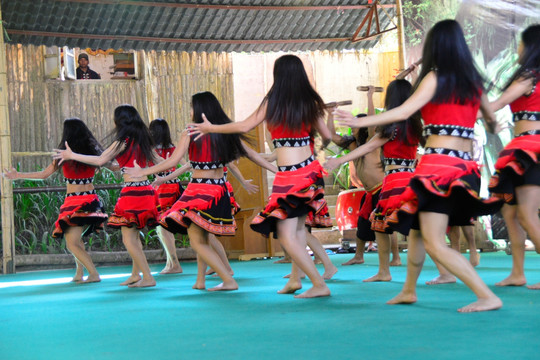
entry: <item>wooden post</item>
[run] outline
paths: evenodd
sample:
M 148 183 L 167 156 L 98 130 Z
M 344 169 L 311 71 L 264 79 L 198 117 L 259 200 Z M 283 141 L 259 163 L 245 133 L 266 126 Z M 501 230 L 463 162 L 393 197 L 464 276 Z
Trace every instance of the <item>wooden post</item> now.
M 15 273 L 15 266 L 14 217 L 12 182 L 0 176 L 1 194 L 1 213 L 3 256 L 3 273 Z M 4 40 L 4 30 L 3 23 L 0 27 L 0 173 L 6 168 L 11 169 L 11 153 L 10 130 L 7 85 L 6 60 L 6 56 Z M 1 19 L 1 11 L 0 13 L 0 21 Z
M 400 70 L 405 69 L 406 65 L 405 39 L 404 32 L 404 26 L 402 8 L 401 0 L 396 0 L 396 16 L 398 20 L 398 25 L 397 29 L 398 33 L 398 40 L 399 60 L 399 64 Z

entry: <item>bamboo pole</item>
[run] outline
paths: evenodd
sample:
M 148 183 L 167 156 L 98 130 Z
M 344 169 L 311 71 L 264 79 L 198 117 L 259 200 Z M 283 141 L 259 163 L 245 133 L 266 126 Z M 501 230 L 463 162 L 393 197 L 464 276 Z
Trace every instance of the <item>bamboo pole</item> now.
M 14 218 L 14 213 L 12 184 L 10 180 L 1 177 L 0 184 L 1 193 L 0 197 L 2 233 L 3 257 L 3 274 L 15 272 L 15 265 Z M 4 35 L 3 24 L 0 23 L 0 169 L 11 168 L 11 147 L 7 84 L 6 59 L 6 51 L 4 41 Z M 1 9 L 0 11 L 0 20 L 1 22 Z
M 404 26 L 402 8 L 401 0 L 396 0 L 396 16 L 398 20 L 398 39 L 399 59 L 399 63 L 400 69 L 405 69 L 406 59 L 405 47 Z

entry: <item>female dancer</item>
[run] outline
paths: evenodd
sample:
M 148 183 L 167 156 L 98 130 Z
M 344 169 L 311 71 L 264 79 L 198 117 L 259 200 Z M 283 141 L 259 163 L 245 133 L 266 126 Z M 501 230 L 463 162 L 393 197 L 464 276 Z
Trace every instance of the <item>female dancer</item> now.
M 426 252 L 467 285 L 479 299 L 457 311 L 464 312 L 495 310 L 502 306 L 502 302 L 485 284 L 468 261 L 462 255 L 447 247 L 444 234 L 448 225 L 469 225 L 472 217 L 496 212 L 502 204 L 497 198 L 480 199 L 478 195 L 480 180 L 478 165 L 472 159 L 470 152 L 476 115 L 479 106 L 487 122 L 494 124 L 494 117 L 483 91 L 482 80 L 474 65 L 472 56 L 468 48 L 459 24 L 453 20 L 444 20 L 434 25 L 428 34 L 424 44 L 422 67 L 415 91 L 404 104 L 386 112 L 365 118 L 360 121 L 341 111 L 336 111 L 342 125 L 361 127 L 388 124 L 406 119 L 421 109 L 425 125 L 423 134 L 427 136 L 425 153 L 417 166 L 408 188 L 402 193 L 401 206 L 396 217 L 387 218 L 387 222 L 392 223 L 395 229 L 412 227 L 408 243 L 408 257 L 407 276 L 402 292 L 388 303 L 392 304 L 417 302 L 416 283 L 424 262 Z
M 60 238 L 65 235 L 67 248 L 75 258 L 76 266 L 76 273 L 72 281 L 79 283 L 88 283 L 101 281 L 96 268 L 90 256 L 85 249 L 82 237 L 103 229 L 103 222 L 107 221 L 107 216 L 104 212 L 103 204 L 97 195 L 92 183 L 96 168 L 76 161 L 67 161 L 61 165 L 55 160 L 48 167 L 41 171 L 24 173 L 15 170 L 5 171 L 4 176 L 12 180 L 19 179 L 46 179 L 61 167 L 66 181 L 66 197 L 60 211 L 52 236 L 56 238 Z M 62 149 L 69 143 L 74 150 L 88 155 L 98 155 L 103 151 L 101 146 L 85 124 L 79 118 L 68 118 L 64 122 L 62 139 L 58 147 Z M 89 276 L 83 281 L 84 271 L 83 267 L 87 269 Z M 85 225 L 90 225 L 84 232 Z
M 519 66 L 509 82 L 500 98 L 491 104 L 493 110 L 498 110 L 510 103 L 513 114 L 515 138 L 510 142 L 500 154 L 495 166 L 496 171 L 491 180 L 489 187 L 492 194 L 506 200 L 502 212 L 507 226 L 512 252 L 513 264 L 511 274 L 506 278 L 495 285 L 502 286 L 521 286 L 527 284 L 524 272 L 524 256 L 526 235 L 528 234 L 536 249 L 540 254 L 540 221 L 538 215 L 538 210 L 540 206 L 540 90 L 538 84 L 540 80 L 540 23 L 529 27 L 522 33 L 520 46 L 518 50 L 519 56 L 518 62 Z M 540 289 L 540 282 L 527 287 L 531 289 Z
M 416 162 L 417 150 L 422 131 L 420 118 L 417 114 L 413 114 L 407 120 L 376 128 L 376 133 L 367 143 L 359 147 L 342 157 L 329 159 L 323 166 L 329 170 L 333 170 L 342 163 L 355 159 L 382 147 L 385 166 L 385 174 L 378 202 L 374 210 L 370 215 L 371 227 L 374 231 L 378 246 L 379 267 L 378 274 L 363 281 L 371 282 L 376 281 L 388 281 L 392 279 L 390 272 L 390 255 L 391 241 L 390 234 L 394 233 L 394 228 L 389 221 L 396 213 L 400 206 L 400 196 L 406 188 L 412 176 Z M 410 97 L 412 86 L 407 80 L 394 80 L 388 85 L 385 106 L 386 112 L 401 105 Z M 402 234 L 408 235 L 409 229 L 403 228 L 397 228 Z
M 238 285 L 231 275 L 215 250 L 210 246 L 208 238 L 209 233 L 220 235 L 234 235 L 236 226 L 232 213 L 232 207 L 229 192 L 227 188 L 223 169 L 224 165 L 242 156 L 247 156 L 248 151 L 241 141 L 242 136 L 234 135 L 207 135 L 198 140 L 184 131 L 175 150 L 167 160 L 150 168 L 142 169 L 138 167 L 128 169 L 127 173 L 133 176 L 144 176 L 163 171 L 178 163 L 185 154 L 189 152 L 189 157 L 193 170 L 191 181 L 178 201 L 166 212 L 162 216 L 160 224 L 173 233 L 188 233 L 191 245 L 197 253 L 198 265 L 198 273 L 196 282 L 192 288 L 199 289 L 205 289 L 205 274 L 207 265 L 214 269 L 223 282 L 219 285 L 208 290 L 213 291 L 238 289 Z M 195 122 L 202 121 L 203 112 L 209 115 L 216 124 L 226 124 L 232 122 L 225 113 L 216 97 L 210 91 L 192 95 L 192 115 Z
M 159 158 L 152 149 L 152 143 L 148 128 L 135 108 L 130 105 L 119 105 L 114 112 L 114 121 L 115 125 L 114 136 L 115 141 L 100 155 L 86 155 L 74 152 L 66 143 L 66 150 L 57 149 L 54 157 L 62 162 L 69 160 L 73 160 L 95 166 L 100 166 L 116 158 L 123 172 L 124 184 L 114 210 L 108 221 L 108 226 L 121 229 L 123 242 L 133 261 L 133 267 L 131 276 L 121 284 L 131 287 L 148 287 L 155 286 L 156 282 L 151 273 L 139 239 L 139 230 L 147 226 L 157 226 L 158 208 L 157 194 L 146 177 L 135 177 L 125 173 L 126 168 L 132 167 L 135 161 L 144 166 L 150 161 L 157 162 Z M 139 272 L 143 274 L 142 279 Z
M 166 159 L 172 154 L 175 148 L 171 140 L 170 130 L 168 124 L 164 119 L 159 118 L 152 121 L 149 126 L 149 130 L 153 141 L 155 151 L 161 158 Z M 161 242 L 166 253 L 167 260 L 164 268 L 159 274 L 169 274 L 182 273 L 182 268 L 179 262 L 176 252 L 175 239 L 173 234 L 160 226 L 158 226 L 157 231 Z M 177 175 L 159 185 L 157 189 L 158 199 L 161 214 L 166 211 L 178 200 L 184 190 Z M 176 171 L 174 167 L 158 174 L 159 177 L 166 177 Z
M 296 297 L 304 298 L 330 295 L 330 291 L 321 277 L 306 250 L 305 220 L 308 213 L 320 209 L 325 205 L 324 192 L 323 169 L 319 163 L 313 156 L 313 152 L 310 146 L 310 137 L 313 131 L 318 130 L 323 137 L 324 145 L 330 140 L 330 134 L 324 122 L 324 102 L 310 84 L 301 60 L 293 55 L 285 55 L 276 60 L 274 67 L 274 83 L 258 109 L 244 121 L 221 125 L 215 125 L 215 120 L 209 121 L 203 116 L 203 123 L 191 124 L 191 132 L 195 134 L 218 133 L 245 133 L 257 126 L 265 120 L 276 146 L 278 168 L 269 202 L 265 208 L 253 221 L 251 226 L 254 230 L 266 235 L 275 231 L 281 244 L 290 255 L 295 263 L 312 281 L 313 287 Z M 287 284 L 279 293 L 293 293 L 302 287 L 296 274 L 298 268 L 293 265 L 293 272 Z

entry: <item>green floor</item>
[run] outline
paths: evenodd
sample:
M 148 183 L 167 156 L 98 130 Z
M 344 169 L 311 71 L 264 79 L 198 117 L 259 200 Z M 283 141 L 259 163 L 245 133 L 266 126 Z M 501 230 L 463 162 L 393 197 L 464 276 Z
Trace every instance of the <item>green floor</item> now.
M 130 289 L 118 286 L 130 270 L 127 266 L 99 268 L 104 279 L 101 283 L 81 285 L 67 283 L 74 271 L 68 270 L 31 272 L 0 276 L 0 359 L 310 359 L 538 359 L 540 347 L 540 291 L 532 291 L 525 288 L 495 288 L 493 284 L 508 274 L 512 259 L 502 252 L 482 254 L 479 274 L 504 302 L 503 309 L 491 313 L 459 314 L 455 309 L 475 300 L 472 294 L 462 283 L 436 286 L 418 285 L 419 302 L 414 305 L 389 306 L 384 303 L 399 291 L 405 278 L 405 267 L 392 268 L 394 279 L 391 283 L 361 283 L 362 279 L 374 274 L 377 268 L 377 254 L 366 254 L 366 264 L 347 267 L 339 266 L 352 255 L 332 255 L 330 259 L 340 268 L 334 279 L 328 282 L 333 295 L 328 298 L 302 300 L 274 293 L 286 283 L 281 277 L 289 272 L 290 264 L 273 264 L 274 259 L 232 263 L 240 288 L 238 292 L 214 293 L 192 290 L 196 269 L 195 263 L 183 263 L 184 275 L 157 275 L 158 287 L 147 289 Z M 527 253 L 527 276 L 531 283 L 540 281 L 540 255 Z M 420 285 L 437 274 L 432 262 L 428 261 L 420 279 Z M 206 285 L 213 286 L 219 280 L 209 277 Z M 152 271 L 160 271 L 162 264 L 152 266 Z

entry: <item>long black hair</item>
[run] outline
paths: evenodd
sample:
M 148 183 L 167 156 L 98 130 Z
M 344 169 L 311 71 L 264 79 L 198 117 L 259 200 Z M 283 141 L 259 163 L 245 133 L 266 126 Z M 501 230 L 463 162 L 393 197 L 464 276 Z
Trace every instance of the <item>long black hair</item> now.
M 476 68 L 474 62 L 472 55 L 466 43 L 463 32 L 458 22 L 454 20 L 444 20 L 437 23 L 431 28 L 426 37 L 423 49 L 422 66 L 421 71 L 415 86 L 415 90 L 424 77 L 431 71 L 435 71 L 437 78 L 437 87 L 432 102 L 437 103 L 455 102 L 462 104 L 480 98 L 482 91 L 484 90 L 482 77 Z
M 517 79 L 521 77 L 529 78 L 535 76 L 538 80 L 540 69 L 540 24 L 535 24 L 530 26 L 521 33 L 521 41 L 523 45 L 523 51 L 518 61 L 519 66 L 504 88 L 505 90 Z
M 396 128 L 400 136 L 400 141 L 408 145 L 413 145 L 421 138 L 422 128 L 421 118 L 418 111 L 406 120 L 383 126 L 377 127 L 376 132 L 380 134 L 383 138 L 391 138 Z M 412 93 L 412 86 L 410 82 L 404 79 L 397 79 L 389 83 L 387 88 L 384 107 L 385 106 L 386 111 L 397 107 L 401 105 L 409 98 Z
M 277 59 L 275 63 L 273 72 L 274 82 L 264 99 L 262 104 L 267 104 L 265 118 L 270 128 L 276 126 L 281 125 L 299 133 L 303 125 L 313 129 L 313 124 L 321 117 L 325 115 L 325 109 L 324 102 L 311 85 L 301 60 L 297 56 L 291 55 L 284 55 Z
M 202 123 L 202 114 L 204 113 L 207 119 L 213 124 L 219 125 L 224 124 L 231 123 L 231 120 L 224 111 L 220 103 L 213 93 L 207 91 L 194 94 L 192 97 L 193 123 Z M 247 136 L 238 134 L 227 134 L 211 133 L 206 135 L 211 137 L 211 153 L 213 159 L 218 159 L 224 163 L 227 163 L 247 155 L 247 154 L 241 142 L 241 139 L 249 142 Z M 196 141 L 196 144 L 202 145 L 202 138 Z
M 165 120 L 161 118 L 157 118 L 150 123 L 149 127 L 149 131 L 153 141 L 154 146 L 159 146 L 164 149 L 169 148 L 174 146 L 171 140 L 170 130 L 168 124 Z
M 84 122 L 78 118 L 68 118 L 64 120 L 62 138 L 58 146 L 58 149 L 66 149 L 65 142 L 67 142 L 69 146 L 74 152 L 86 155 L 90 155 L 99 156 L 103 151 L 101 144 L 96 139 L 90 130 Z M 75 161 L 77 167 L 79 163 Z
M 147 126 L 143 121 L 135 107 L 126 104 L 118 106 L 114 112 L 114 119 L 115 127 L 113 135 L 114 140 L 118 142 L 117 148 L 119 148 L 125 143 L 126 147 L 120 154 L 134 151 L 135 146 L 139 147 L 140 151 L 135 159 L 139 165 L 144 166 L 146 161 L 151 161 L 155 160 L 153 149 L 153 143 Z

